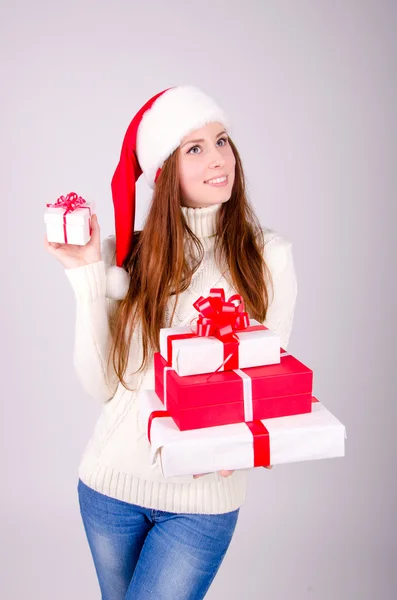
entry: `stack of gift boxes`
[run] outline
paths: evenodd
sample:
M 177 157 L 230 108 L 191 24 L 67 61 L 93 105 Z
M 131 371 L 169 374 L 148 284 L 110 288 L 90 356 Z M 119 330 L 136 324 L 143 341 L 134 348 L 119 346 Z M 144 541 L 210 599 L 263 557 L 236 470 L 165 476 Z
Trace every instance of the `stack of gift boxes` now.
M 279 336 L 247 315 L 241 296 L 235 295 L 226 302 L 223 289 L 211 289 L 208 298 L 199 298 L 194 305 L 200 315 L 192 332 L 191 326 L 160 329 L 160 352 L 154 353 L 155 390 L 146 390 L 140 394 L 140 414 L 150 442 L 153 463 L 157 458 L 165 477 L 229 470 L 340 456 L 344 455 L 345 428 L 313 395 L 313 371 L 281 348 Z
M 155 389 L 142 392 L 139 399 L 141 417 L 149 439 L 153 464 L 157 459 L 165 477 L 178 476 L 343 456 L 346 436 L 345 428 L 312 394 L 314 372 L 281 348 L 279 336 L 247 315 L 241 295 L 234 295 L 226 302 L 223 288 L 212 288 L 207 298 L 200 297 L 194 304 L 199 316 L 194 330 L 190 327 L 165 328 L 160 330 L 160 352 L 154 353 Z M 81 245 L 89 241 L 91 233 L 91 218 L 95 211 L 95 205 L 72 192 L 46 205 L 45 218 L 48 241 Z

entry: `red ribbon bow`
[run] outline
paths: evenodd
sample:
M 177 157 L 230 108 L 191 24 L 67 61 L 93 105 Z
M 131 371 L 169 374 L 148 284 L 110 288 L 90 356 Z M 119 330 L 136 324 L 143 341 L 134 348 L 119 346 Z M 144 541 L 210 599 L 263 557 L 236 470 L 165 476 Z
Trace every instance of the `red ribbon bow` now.
M 67 230 L 66 215 L 71 212 L 79 208 L 87 208 L 91 218 L 91 207 L 87 205 L 86 201 L 80 196 L 73 192 L 72 192 L 64 196 L 60 196 L 55 203 L 50 203 L 46 204 L 46 207 L 51 208 L 65 208 L 63 215 L 63 221 L 64 237 L 65 243 L 68 243 L 67 234 Z M 91 234 L 91 227 L 90 229 L 90 236 Z
M 225 291 L 221 288 L 211 288 L 209 296 L 205 298 L 201 296 L 193 305 L 200 315 L 197 321 L 197 335 L 206 337 L 210 336 L 214 336 L 223 341 L 230 340 L 234 340 L 238 342 L 238 338 L 235 334 L 235 331 L 247 329 L 250 323 L 248 314 L 244 309 L 244 302 L 242 296 L 238 294 L 231 296 L 227 302 L 225 299 Z M 238 301 L 237 305 L 234 303 Z
M 47 207 L 62 208 L 66 208 L 64 215 L 70 212 L 72 212 L 77 208 L 82 208 L 80 207 L 89 208 L 88 206 L 82 206 L 86 204 L 86 202 L 82 197 L 73 192 L 72 192 L 64 196 L 60 196 L 55 203 L 50 204 L 46 204 Z
M 264 325 L 250 325 L 249 315 L 245 310 L 243 298 L 238 294 L 232 295 L 226 302 L 224 288 L 211 288 L 209 296 L 205 298 L 200 296 L 193 305 L 200 314 L 197 320 L 196 332 L 167 335 L 167 362 L 172 366 L 173 358 L 173 340 L 201 337 L 214 336 L 223 342 L 224 359 L 222 363 L 210 376 L 214 376 L 227 362 L 227 370 L 239 369 L 239 339 L 235 332 L 240 331 L 254 331 L 266 329 Z

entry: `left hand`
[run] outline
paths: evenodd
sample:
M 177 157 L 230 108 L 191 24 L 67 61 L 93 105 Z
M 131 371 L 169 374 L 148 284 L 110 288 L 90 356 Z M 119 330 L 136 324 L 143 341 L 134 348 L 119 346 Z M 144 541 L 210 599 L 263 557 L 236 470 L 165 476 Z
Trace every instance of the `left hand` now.
M 231 475 L 234 471 L 232 470 L 222 470 L 218 473 L 223 477 L 227 477 Z M 208 474 L 210 473 L 204 473 L 206 474 L 201 474 L 193 475 L 194 480 L 195 479 L 203 476 Z M 263 467 L 267 469 L 272 469 L 273 467 L 272 465 L 268 465 L 268 466 Z

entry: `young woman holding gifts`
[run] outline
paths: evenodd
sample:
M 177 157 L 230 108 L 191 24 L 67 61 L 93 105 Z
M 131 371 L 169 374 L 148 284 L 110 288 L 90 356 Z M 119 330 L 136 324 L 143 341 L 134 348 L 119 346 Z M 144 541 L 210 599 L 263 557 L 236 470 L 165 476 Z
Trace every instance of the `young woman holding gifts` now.
M 188 325 L 196 314 L 193 304 L 199 296 L 207 296 L 211 287 L 224 288 L 227 297 L 241 293 L 248 314 L 279 334 L 282 347 L 286 349 L 291 331 L 297 291 L 291 244 L 275 231 L 261 227 L 246 195 L 241 159 L 231 139 L 229 118 L 217 103 L 202 90 L 194 86 L 175 86 L 155 95 L 139 110 L 126 131 L 119 162 L 111 182 L 115 216 L 115 234 L 101 242 L 97 216 L 92 217 L 92 237 L 85 246 L 45 243 L 48 250 L 63 264 L 77 301 L 74 365 L 84 390 L 102 404 L 102 412 L 80 464 L 78 490 L 82 518 L 104 600 L 132 599 L 199 600 L 205 596 L 230 544 L 246 491 L 247 469 L 165 479 L 157 465 L 149 461 L 149 443 L 140 420 L 137 399 L 140 389 L 154 389 L 153 352 L 159 350 L 159 330 L 163 327 Z M 134 233 L 135 185 L 142 172 L 154 192 L 143 230 Z

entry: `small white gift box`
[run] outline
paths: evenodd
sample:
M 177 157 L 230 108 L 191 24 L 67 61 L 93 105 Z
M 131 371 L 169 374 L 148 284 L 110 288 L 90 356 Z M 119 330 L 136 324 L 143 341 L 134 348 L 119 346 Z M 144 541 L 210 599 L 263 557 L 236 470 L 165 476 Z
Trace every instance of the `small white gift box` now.
M 142 390 L 139 395 L 140 417 L 147 431 L 151 446 L 151 459 L 153 464 L 157 461 L 164 477 L 182 476 L 214 472 L 221 470 L 231 470 L 329 458 L 344 456 L 346 431 L 344 425 L 313 397 L 312 412 L 303 414 L 228 425 L 218 426 L 194 430 L 180 431 L 171 416 L 162 416 L 169 414 L 153 390 Z
M 191 337 L 192 331 L 189 326 L 160 329 L 160 353 L 179 376 L 185 376 L 215 372 L 225 360 L 225 350 L 224 343 L 219 339 L 213 336 L 206 337 L 196 336 Z M 250 319 L 250 326 L 245 330 L 238 330 L 234 332 L 239 341 L 238 348 L 238 367 L 230 367 L 227 362 L 218 370 L 225 371 L 235 368 L 241 369 L 280 363 L 280 337 L 254 319 Z
M 89 241 L 91 234 L 91 217 L 95 210 L 95 206 L 93 202 L 86 202 L 75 194 L 69 194 L 65 197 L 62 196 L 55 204 L 47 204 L 45 209 L 44 220 L 46 225 L 47 237 L 49 242 L 63 243 L 79 245 L 84 245 Z

